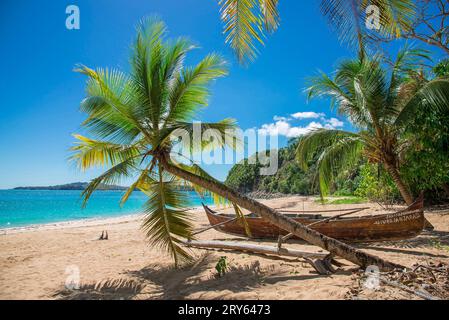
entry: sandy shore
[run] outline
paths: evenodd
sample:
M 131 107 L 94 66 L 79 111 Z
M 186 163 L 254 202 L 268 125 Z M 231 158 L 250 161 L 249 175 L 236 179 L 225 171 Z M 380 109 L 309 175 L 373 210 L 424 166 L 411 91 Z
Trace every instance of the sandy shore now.
M 347 265 L 331 276 L 317 275 L 308 264 L 294 259 L 274 259 L 245 253 L 192 250 L 196 258 L 194 263 L 179 270 L 173 269 L 173 263 L 167 255 L 157 249 L 148 246 L 140 229 L 140 216 L 129 216 L 110 219 L 73 222 L 0 231 L 0 299 L 344 299 L 349 297 L 348 293 L 359 281 L 354 274 L 356 267 L 342 260 Z M 449 262 L 449 213 L 426 213 L 427 218 L 436 227 L 433 232 L 426 232 L 415 239 L 359 246 L 364 250 L 410 267 L 415 263 Z M 263 201 L 274 208 L 329 209 L 347 207 L 362 207 L 368 204 L 349 205 L 321 205 L 301 196 Z M 415 297 L 389 287 L 382 287 L 375 291 L 366 289 L 359 293 L 359 298 L 380 299 L 407 299 Z M 229 269 L 226 275 L 220 278 L 215 277 L 215 265 L 221 256 L 227 257 Z M 82 287 L 72 291 L 65 288 L 66 279 L 78 269 Z M 198 239 L 234 239 L 238 238 L 210 230 L 200 235 Z M 204 213 L 195 209 L 192 213 L 197 229 L 209 226 Z M 294 240 L 286 246 L 296 249 L 317 252 L 318 248 Z M 378 214 L 386 211 L 376 204 L 369 204 L 372 208 L 366 214 Z M 109 241 L 97 240 L 103 229 L 109 232 Z M 256 241 L 265 244 L 275 243 Z

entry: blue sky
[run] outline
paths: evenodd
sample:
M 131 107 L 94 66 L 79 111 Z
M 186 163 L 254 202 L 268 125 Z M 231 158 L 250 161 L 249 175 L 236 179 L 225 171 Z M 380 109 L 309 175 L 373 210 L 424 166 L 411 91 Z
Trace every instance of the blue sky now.
M 268 131 L 278 122 L 286 136 L 295 135 L 312 122 L 324 125 L 332 123 L 340 127 L 350 128 L 344 119 L 330 112 L 328 102 L 316 100 L 308 104 L 302 91 L 307 77 L 316 73 L 318 68 L 329 73 L 337 61 L 354 54 L 339 43 L 319 11 L 318 1 L 281 1 L 280 12 L 282 20 L 280 29 L 268 39 L 258 59 L 246 68 L 238 65 L 230 49 L 224 43 L 217 2 L 213 0 L 84 0 L 60 1 L 50 0 L 34 1 L 2 0 L 0 7 L 0 29 L 2 44 L 0 59 L 2 74 L 0 78 L 1 98 L 0 143 L 2 149 L 0 161 L 0 189 L 24 185 L 47 185 L 89 180 L 98 174 L 98 169 L 82 173 L 67 162 L 73 133 L 81 132 L 80 124 L 84 118 L 78 107 L 83 97 L 85 79 L 71 70 L 78 62 L 91 67 L 116 67 L 126 70 L 130 45 L 135 35 L 135 26 L 143 16 L 158 14 L 167 23 L 171 36 L 187 35 L 202 47 L 191 55 L 189 62 L 195 62 L 210 51 L 220 52 L 231 64 L 230 75 L 214 83 L 210 105 L 202 115 L 200 120 L 213 121 L 228 117 L 236 118 L 241 128 L 263 128 Z M 66 15 L 65 10 L 69 4 L 76 4 L 81 10 L 81 30 L 67 30 L 65 26 Z M 218 178 L 224 179 L 230 166 L 215 166 L 208 169 Z M 289 117 L 286 127 L 281 117 Z M 285 136 L 281 141 L 282 146 L 288 141 Z

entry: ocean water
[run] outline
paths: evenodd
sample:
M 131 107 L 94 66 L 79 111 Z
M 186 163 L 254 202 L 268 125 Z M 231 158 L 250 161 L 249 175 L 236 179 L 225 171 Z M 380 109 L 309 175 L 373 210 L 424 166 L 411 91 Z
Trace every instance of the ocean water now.
M 142 206 L 148 198 L 141 192 L 134 192 L 126 204 L 121 208 L 119 204 L 123 191 L 97 191 L 91 197 L 86 208 L 82 209 L 81 191 L 77 190 L 0 190 L 0 228 L 9 228 L 20 227 L 38 224 L 43 224 L 86 219 L 112 217 L 117 217 L 126 215 L 135 214 L 142 212 Z M 210 198 L 202 199 L 194 192 L 190 191 L 186 191 L 189 195 L 190 203 L 189 207 L 196 207 L 201 205 L 201 201 L 209 205 L 213 202 Z

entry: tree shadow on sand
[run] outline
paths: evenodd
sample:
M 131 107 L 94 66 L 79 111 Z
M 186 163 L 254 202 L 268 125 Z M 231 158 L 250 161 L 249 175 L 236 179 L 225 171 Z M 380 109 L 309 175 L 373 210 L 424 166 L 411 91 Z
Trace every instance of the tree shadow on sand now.
M 358 244 L 357 247 L 381 251 L 409 254 L 420 256 L 428 256 L 436 258 L 449 258 L 449 232 L 443 231 L 437 231 L 428 231 L 424 232 L 419 236 L 411 239 L 385 242 L 368 244 Z M 419 251 L 419 249 L 428 249 L 431 248 L 435 248 L 443 251 L 446 253 L 436 254 L 423 251 Z
M 191 267 L 176 270 L 172 268 L 163 268 L 156 266 L 151 266 L 129 273 L 134 277 L 144 282 L 150 282 L 157 285 L 157 289 L 153 294 L 153 299 L 188 299 L 189 296 L 196 294 L 196 298 L 210 291 L 218 292 L 221 291 L 230 291 L 234 293 L 251 291 L 262 283 L 262 276 L 259 262 L 256 261 L 249 265 L 239 266 L 230 266 L 224 276 L 220 277 L 216 276 L 214 268 L 214 263 L 210 264 L 212 255 L 208 254 L 206 259 L 201 260 Z M 210 274 L 203 274 L 207 270 L 211 270 Z
M 61 289 L 53 294 L 54 299 L 69 300 L 118 300 L 141 299 L 168 299 L 211 298 L 225 298 L 230 294 L 250 292 L 263 285 L 292 280 L 304 280 L 321 277 L 318 273 L 303 276 L 295 275 L 287 275 L 283 272 L 276 272 L 274 266 L 269 266 L 262 269 L 258 260 L 246 265 L 230 265 L 227 271 L 222 277 L 218 277 L 214 268 L 219 256 L 209 253 L 201 256 L 193 263 L 175 270 L 172 265 L 164 266 L 156 264 L 148 266 L 139 270 L 125 272 L 120 278 L 84 284 L 77 290 Z
M 56 292 L 53 297 L 60 300 L 128 300 L 133 298 L 142 291 L 145 285 L 132 279 L 123 279 L 120 278 L 116 279 L 110 279 L 100 282 L 81 285 L 79 289 L 75 290 L 64 289 Z

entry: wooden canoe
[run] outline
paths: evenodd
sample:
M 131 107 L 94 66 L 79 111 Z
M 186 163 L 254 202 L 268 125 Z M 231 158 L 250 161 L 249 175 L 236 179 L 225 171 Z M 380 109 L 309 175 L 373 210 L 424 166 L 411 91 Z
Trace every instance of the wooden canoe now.
M 330 219 L 321 215 L 324 211 L 307 211 L 309 214 L 285 214 L 298 222 L 305 225 L 311 225 L 311 228 L 327 236 L 347 242 L 371 242 L 397 240 L 412 238 L 420 234 L 424 228 L 425 220 L 423 210 L 423 199 L 421 196 L 417 201 L 407 208 L 398 212 L 372 216 L 344 217 Z M 203 205 L 205 211 L 211 226 L 216 226 L 215 229 L 221 232 L 241 236 L 246 236 L 245 231 L 241 223 L 235 219 L 235 215 L 229 214 L 221 214 L 214 211 L 207 206 Z M 246 220 L 249 226 L 251 233 L 254 238 L 264 238 L 277 239 L 280 235 L 285 236 L 288 232 L 279 228 L 254 214 L 246 215 Z

